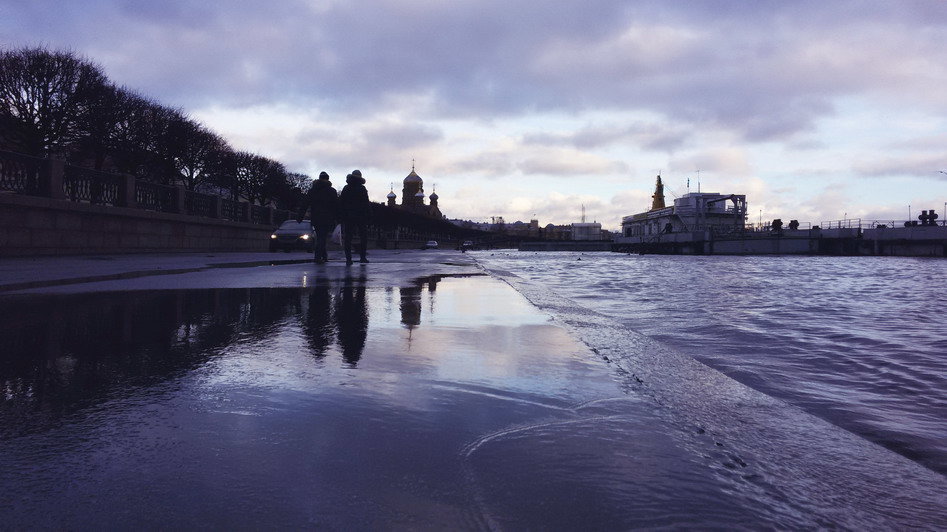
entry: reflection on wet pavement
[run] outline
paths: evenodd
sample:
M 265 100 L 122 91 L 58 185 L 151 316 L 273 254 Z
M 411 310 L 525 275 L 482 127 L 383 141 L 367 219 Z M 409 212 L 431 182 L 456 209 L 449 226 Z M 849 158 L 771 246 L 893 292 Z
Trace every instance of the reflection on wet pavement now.
M 0 520 L 5 527 L 108 528 L 195 526 L 248 528 L 297 527 L 346 528 L 618 528 L 706 523 L 811 524 L 791 510 L 754 508 L 704 467 L 699 453 L 687 451 L 645 400 L 635 397 L 621 377 L 508 286 L 485 276 L 429 277 L 400 288 L 369 287 L 358 276 L 341 279 L 310 278 L 306 288 L 171 290 L 0 298 L 0 384 L 4 393 L 0 409 Z

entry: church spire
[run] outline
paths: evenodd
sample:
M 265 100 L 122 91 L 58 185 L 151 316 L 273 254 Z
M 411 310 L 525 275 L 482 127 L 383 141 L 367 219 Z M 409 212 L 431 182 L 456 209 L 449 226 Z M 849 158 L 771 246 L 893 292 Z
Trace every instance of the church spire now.
M 661 178 L 660 174 L 658 174 L 656 181 L 655 191 L 652 197 L 653 199 L 651 210 L 657 210 L 665 208 L 665 199 L 663 189 L 664 187 Z

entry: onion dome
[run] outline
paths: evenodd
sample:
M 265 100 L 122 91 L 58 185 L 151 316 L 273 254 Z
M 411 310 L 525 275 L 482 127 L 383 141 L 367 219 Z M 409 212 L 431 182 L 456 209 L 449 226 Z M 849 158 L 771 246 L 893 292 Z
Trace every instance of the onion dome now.
M 424 193 L 419 191 L 419 192 L 415 194 L 416 199 L 417 198 L 422 198 L 422 200 L 425 196 L 425 194 Z
M 437 192 L 434 192 L 428 197 L 432 200 L 436 201 L 439 197 L 436 193 Z
M 404 184 L 413 183 L 423 183 L 423 181 L 417 173 L 413 169 L 410 174 L 404 178 Z
M 392 199 L 396 198 L 396 195 L 392 190 L 387 196 L 388 199 Z

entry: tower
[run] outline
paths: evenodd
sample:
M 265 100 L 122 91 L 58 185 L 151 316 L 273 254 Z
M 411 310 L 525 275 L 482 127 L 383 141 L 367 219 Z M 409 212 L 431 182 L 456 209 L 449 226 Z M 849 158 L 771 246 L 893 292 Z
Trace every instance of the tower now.
M 408 210 L 416 211 L 423 207 L 423 181 L 416 172 L 412 163 L 412 169 L 409 175 L 404 178 L 403 182 L 402 203 L 402 207 Z
M 390 207 L 395 207 L 396 205 L 396 195 L 393 191 L 393 184 L 391 184 L 391 189 L 389 193 L 386 197 L 387 197 L 387 206 Z
M 651 210 L 653 211 L 665 208 L 665 199 L 663 189 L 663 185 L 660 174 L 657 175 L 655 191 L 652 197 L 653 199 Z

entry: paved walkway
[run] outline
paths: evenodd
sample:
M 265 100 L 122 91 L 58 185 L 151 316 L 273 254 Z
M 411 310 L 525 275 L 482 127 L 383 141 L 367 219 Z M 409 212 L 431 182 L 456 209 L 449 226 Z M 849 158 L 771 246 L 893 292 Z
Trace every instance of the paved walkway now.
M 219 252 L 215 253 L 170 253 L 111 255 L 21 257 L 0 259 L 0 292 L 153 276 L 195 272 L 218 268 L 247 267 L 307 263 L 312 263 L 312 256 L 303 252 L 281 253 L 259 252 Z M 465 255 L 453 250 L 371 250 L 369 256 L 373 269 L 380 272 L 390 267 L 380 266 L 384 264 L 411 262 L 429 263 L 459 260 L 472 265 L 474 261 L 467 259 Z M 326 268 L 346 268 L 340 252 L 330 253 L 330 260 Z

